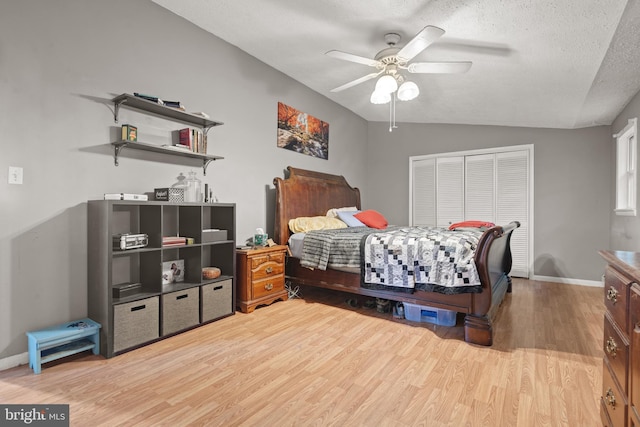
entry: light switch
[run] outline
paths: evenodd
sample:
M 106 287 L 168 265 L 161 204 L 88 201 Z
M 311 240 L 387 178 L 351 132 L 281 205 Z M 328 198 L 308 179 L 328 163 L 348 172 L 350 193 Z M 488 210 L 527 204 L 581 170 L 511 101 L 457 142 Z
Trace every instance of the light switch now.
M 8 183 L 11 184 L 22 184 L 23 182 L 23 168 L 21 167 L 11 167 L 10 165 L 9 169 L 8 178 Z

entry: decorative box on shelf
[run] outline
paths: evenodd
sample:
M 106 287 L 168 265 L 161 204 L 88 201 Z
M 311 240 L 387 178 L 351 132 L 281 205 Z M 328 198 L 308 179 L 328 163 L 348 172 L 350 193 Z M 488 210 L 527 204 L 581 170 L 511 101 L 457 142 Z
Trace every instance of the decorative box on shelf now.
M 213 229 L 206 229 L 202 231 L 202 242 L 207 243 L 227 240 L 227 230 Z
M 180 188 L 169 187 L 167 188 L 158 188 L 154 189 L 154 200 L 159 201 L 167 201 L 173 203 L 179 203 L 184 202 L 184 189 Z

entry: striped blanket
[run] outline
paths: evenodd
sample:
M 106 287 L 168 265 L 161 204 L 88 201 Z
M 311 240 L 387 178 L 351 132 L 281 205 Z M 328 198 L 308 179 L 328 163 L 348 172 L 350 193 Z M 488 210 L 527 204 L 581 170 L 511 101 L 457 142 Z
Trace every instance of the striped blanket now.
M 300 262 L 301 266 L 314 269 L 326 270 L 328 267 L 349 268 L 361 268 L 361 241 L 368 235 L 372 233 L 379 232 L 380 230 L 364 227 L 348 227 L 350 228 L 311 231 L 306 234 L 303 244 L 303 253 Z

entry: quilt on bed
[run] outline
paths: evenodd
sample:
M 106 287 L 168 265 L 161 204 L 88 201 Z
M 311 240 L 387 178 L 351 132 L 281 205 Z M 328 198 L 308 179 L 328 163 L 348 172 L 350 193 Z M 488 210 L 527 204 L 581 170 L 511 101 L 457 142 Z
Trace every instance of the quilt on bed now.
M 383 286 L 408 289 L 416 288 L 448 294 L 467 293 L 478 293 L 483 290 L 474 260 L 475 250 L 482 234 L 480 230 L 450 231 L 442 228 L 424 227 L 406 227 L 386 232 L 369 234 L 364 242 L 362 258 L 363 287 L 379 289 Z
M 324 230 L 309 232 L 304 239 L 303 254 L 299 264 L 304 267 L 324 270 L 330 267 L 357 267 L 361 269 L 362 286 L 366 288 L 411 292 L 416 289 L 439 292 L 447 294 L 468 293 L 478 293 L 483 290 L 474 261 L 475 251 L 482 232 L 478 230 L 452 231 L 440 228 L 426 227 L 409 227 L 393 226 L 383 231 L 364 227 L 356 227 L 334 230 Z

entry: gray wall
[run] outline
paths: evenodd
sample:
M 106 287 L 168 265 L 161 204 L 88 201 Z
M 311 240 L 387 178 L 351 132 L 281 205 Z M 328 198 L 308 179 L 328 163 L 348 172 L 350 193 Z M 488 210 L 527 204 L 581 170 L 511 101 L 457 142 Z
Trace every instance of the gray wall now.
M 615 250 L 640 251 L 640 216 L 619 216 L 612 213 L 611 218 L 611 249 Z M 609 138 L 613 141 L 612 134 L 619 132 L 627 125 L 629 118 L 640 118 L 640 93 L 638 93 L 629 103 L 622 112 L 616 119 L 612 125 L 612 131 Z M 611 145 L 611 155 L 614 160 L 612 165 L 610 195 L 611 193 L 611 203 L 612 209 L 615 205 L 615 160 L 616 152 L 615 141 Z M 640 182 L 636 200 L 640 208 Z M 640 165 L 640 159 L 637 159 L 637 164 Z
M 606 126 L 574 130 L 567 130 L 433 124 L 416 124 L 402 123 L 390 134 L 387 123 L 368 123 L 368 137 L 367 162 L 369 170 L 364 194 L 369 206 L 385 214 L 390 222 L 396 224 L 407 224 L 409 217 L 409 156 L 528 144 L 534 144 L 534 275 L 589 280 L 599 280 L 603 272 L 604 263 L 596 252 L 600 249 L 607 249 L 609 244 L 609 225 L 612 157 L 610 127 Z
M 366 121 L 224 42 L 149 1 L 24 0 L 2 2 L 0 9 L 0 202 L 0 342 L 0 359 L 27 351 L 25 332 L 87 315 L 86 200 L 102 198 L 105 192 L 143 193 L 174 183 L 179 172 L 197 171 L 199 178 L 214 187 L 220 201 L 237 203 L 237 240 L 242 243 L 258 226 L 272 231 L 274 201 L 272 178 L 282 176 L 286 165 L 345 175 L 353 185 L 365 187 Z M 205 178 L 195 163 L 175 164 L 158 155 L 124 150 L 119 167 L 114 167 L 112 143 L 118 134 L 109 99 L 123 92 L 142 92 L 184 102 L 189 111 L 203 111 L 226 124 L 209 132 L 209 152 L 226 158 L 210 165 Z M 276 147 L 276 125 L 278 100 L 330 123 L 329 160 L 322 160 Z M 141 139 L 153 140 L 177 125 L 173 123 L 123 110 L 120 122 L 138 125 Z M 24 167 L 24 185 L 7 185 L 8 166 Z

